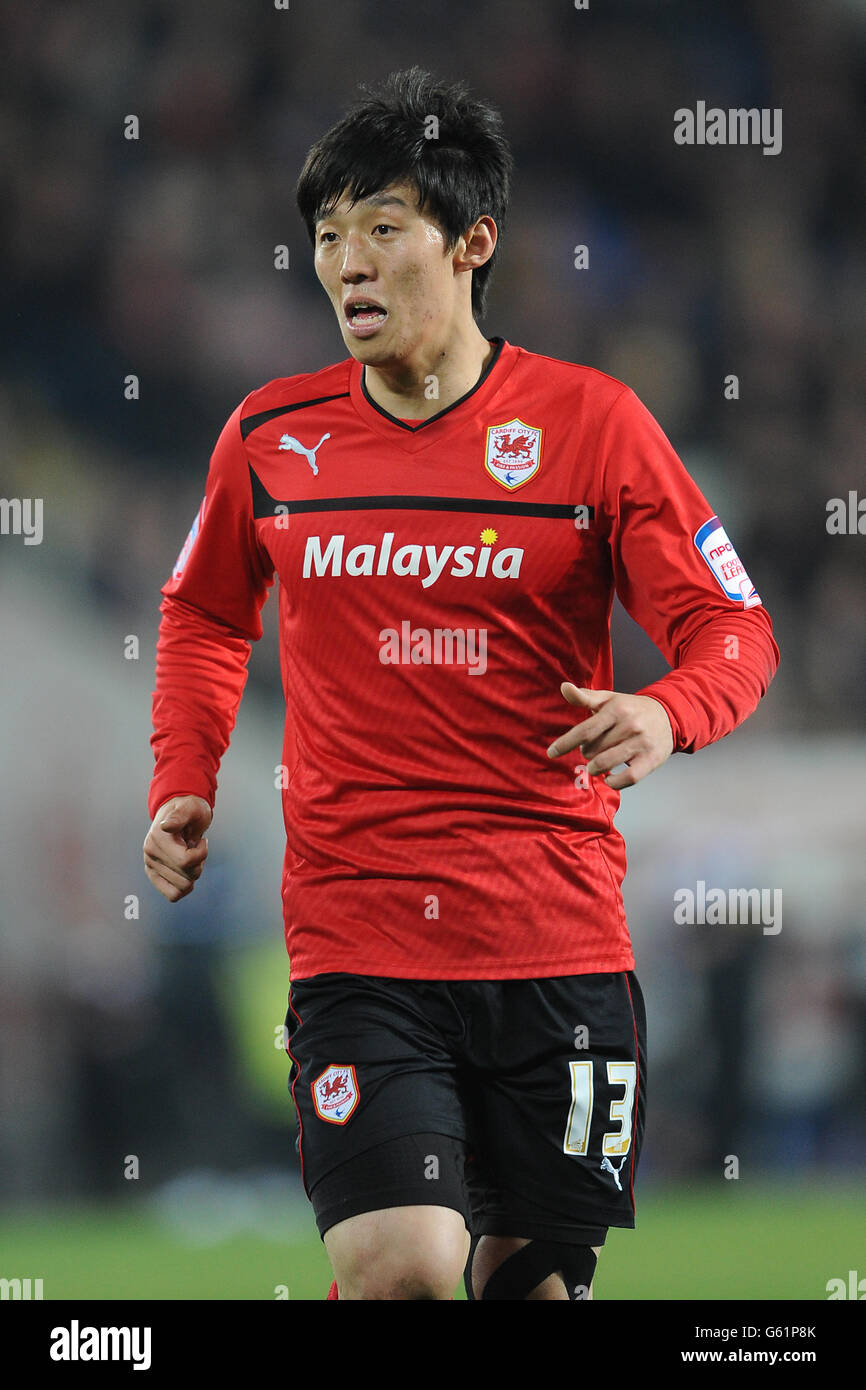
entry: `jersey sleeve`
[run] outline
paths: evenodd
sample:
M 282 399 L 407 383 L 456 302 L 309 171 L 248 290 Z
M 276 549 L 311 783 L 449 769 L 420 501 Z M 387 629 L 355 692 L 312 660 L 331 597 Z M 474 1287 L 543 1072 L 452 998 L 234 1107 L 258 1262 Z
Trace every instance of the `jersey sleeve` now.
M 196 794 L 214 805 L 219 765 L 229 741 L 246 681 L 251 642 L 262 636 L 261 612 L 274 578 L 272 562 L 257 540 L 253 518 L 249 470 L 240 430 L 242 404 L 227 421 L 211 457 L 203 501 L 168 581 L 162 587 L 161 617 L 156 653 L 156 676 L 152 699 L 154 773 L 147 798 L 150 817 L 173 795 Z
M 637 693 L 655 698 L 667 710 L 674 737 L 674 751 L 692 752 L 727 735 L 754 711 L 774 676 L 780 658 L 770 619 L 720 521 L 677 455 L 660 426 L 631 389 L 626 387 L 611 406 L 600 437 L 604 507 L 609 526 L 609 543 L 616 591 L 627 611 L 653 639 L 673 670 Z

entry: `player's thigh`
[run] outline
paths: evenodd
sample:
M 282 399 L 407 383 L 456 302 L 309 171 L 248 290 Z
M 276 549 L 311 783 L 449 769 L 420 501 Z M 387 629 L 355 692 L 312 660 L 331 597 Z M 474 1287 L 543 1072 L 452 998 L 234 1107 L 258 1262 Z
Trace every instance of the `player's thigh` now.
M 449 1136 L 432 1133 L 405 1135 L 368 1148 L 323 1176 L 311 1186 L 310 1197 L 334 1271 L 341 1299 L 420 1298 L 450 1298 L 464 1268 L 469 1248 L 468 1222 L 470 1206 L 465 1177 L 466 1144 Z
M 450 1299 L 465 1267 L 470 1240 L 463 1215 L 454 1208 L 425 1204 L 367 1211 L 338 1223 L 326 1231 L 324 1241 L 338 1286 L 340 1299 Z

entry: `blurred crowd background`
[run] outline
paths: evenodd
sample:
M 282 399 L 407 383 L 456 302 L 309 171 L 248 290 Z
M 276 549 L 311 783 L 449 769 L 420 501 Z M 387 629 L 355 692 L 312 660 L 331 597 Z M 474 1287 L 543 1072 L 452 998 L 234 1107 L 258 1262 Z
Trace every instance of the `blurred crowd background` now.
M 335 318 L 316 280 L 292 190 L 307 149 L 353 99 L 357 83 L 418 62 L 500 107 L 517 161 L 513 202 L 482 328 L 532 350 L 601 368 L 635 387 L 725 522 L 774 620 L 783 664 L 758 714 L 723 745 L 673 763 L 624 798 L 621 824 L 631 849 L 627 904 L 650 1013 L 651 1063 L 645 1181 L 721 1176 L 725 1156 L 736 1154 L 746 1170 L 861 1171 L 866 1160 L 866 982 L 864 844 L 866 672 L 865 536 L 827 534 L 827 501 L 866 488 L 866 5 L 863 0 L 591 3 L 509 0 L 255 4 L 226 0 L 32 1 L 0 8 L 4 77 L 0 106 L 3 262 L 0 495 L 44 498 L 43 544 L 0 535 L 0 777 L 0 1110 L 0 1190 L 10 1202 L 126 1193 L 130 1155 L 140 1159 L 139 1191 L 195 1169 L 297 1168 L 281 1038 L 287 979 L 278 897 L 283 833 L 272 771 L 279 759 L 282 708 L 273 597 L 221 784 L 207 873 L 189 900 L 171 909 L 146 882 L 140 862 L 150 770 L 149 715 L 159 595 L 201 499 L 210 449 L 226 417 L 251 388 L 346 356 Z M 672 893 L 701 879 L 709 885 L 782 889 L 783 929 L 674 926 Z M 676 145 L 675 109 L 707 106 L 782 108 L 783 150 Z M 634 690 L 665 668 L 651 642 L 618 609 L 614 622 L 617 688 Z M 589 247 L 589 268 L 575 269 L 574 247 Z M 274 269 L 278 245 L 289 248 L 288 269 Z

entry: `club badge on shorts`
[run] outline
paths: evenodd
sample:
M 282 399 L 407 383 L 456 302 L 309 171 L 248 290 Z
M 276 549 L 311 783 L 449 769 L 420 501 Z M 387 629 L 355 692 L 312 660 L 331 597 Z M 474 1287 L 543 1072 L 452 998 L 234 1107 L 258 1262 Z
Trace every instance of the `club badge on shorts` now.
M 354 1112 L 359 1101 L 359 1089 L 354 1065 L 331 1064 L 311 1085 L 312 1096 L 317 1115 L 326 1122 L 340 1125 L 345 1124 Z
M 501 485 L 512 492 L 528 482 L 539 472 L 542 429 L 525 424 L 517 418 L 505 423 L 489 427 L 487 433 L 485 469 Z

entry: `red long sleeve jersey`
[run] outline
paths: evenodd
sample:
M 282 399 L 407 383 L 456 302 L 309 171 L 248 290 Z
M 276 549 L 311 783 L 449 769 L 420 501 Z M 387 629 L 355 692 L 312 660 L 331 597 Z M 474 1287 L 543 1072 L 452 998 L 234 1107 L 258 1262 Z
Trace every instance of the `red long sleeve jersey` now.
M 471 392 L 421 424 L 401 422 L 373 403 L 356 360 L 272 382 L 249 396 L 228 420 L 212 455 L 203 504 L 163 593 L 153 710 L 156 768 L 148 799 L 151 816 L 174 794 L 194 793 L 214 804 L 217 771 L 233 727 L 268 588 L 278 576 L 281 671 L 286 702 L 283 808 L 287 840 L 282 886 L 286 939 L 294 979 L 335 970 L 407 978 L 523 978 L 631 969 L 634 962 L 621 896 L 626 853 L 613 821 L 620 795 L 586 773 L 579 750 L 551 761 L 545 749 L 582 716 L 561 697 L 560 683 L 613 689 L 609 622 L 614 589 L 675 669 L 642 691 L 665 706 L 678 750 L 692 751 L 727 734 L 757 706 L 779 661 L 771 623 L 723 529 L 652 416 L 628 387 L 594 369 L 547 358 L 494 338 L 494 355 Z

